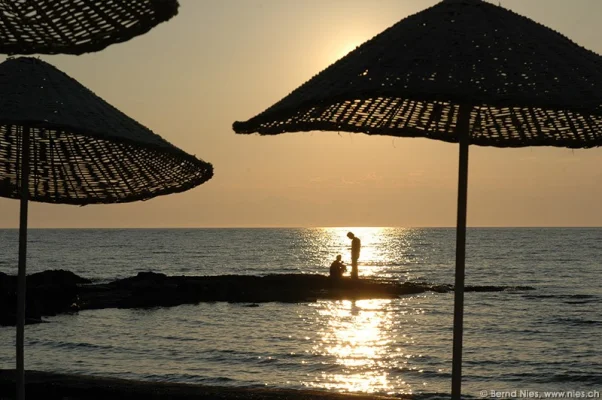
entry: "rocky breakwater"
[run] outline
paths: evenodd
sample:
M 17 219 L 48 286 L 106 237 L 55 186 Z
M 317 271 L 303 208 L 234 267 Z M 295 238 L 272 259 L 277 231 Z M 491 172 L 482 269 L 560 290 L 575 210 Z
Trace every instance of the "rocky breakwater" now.
M 309 274 L 286 274 L 261 276 L 235 275 L 207 276 L 196 277 L 192 276 L 167 276 L 161 273 L 145 272 L 133 277 L 119 280 L 103 285 L 90 285 L 81 287 L 81 308 L 86 309 L 105 308 L 109 307 L 124 308 L 171 306 L 202 302 L 213 302 L 220 301 L 250 303 L 279 302 L 306 302 L 321 299 L 347 299 L 394 298 L 404 294 L 420 293 L 430 289 L 427 285 L 415 284 L 401 284 L 371 280 L 353 281 L 347 278 L 334 281 L 325 275 Z
M 40 319 L 44 316 L 51 316 L 64 313 L 79 311 L 79 300 L 78 296 L 80 284 L 92 283 L 90 280 L 80 277 L 72 272 L 63 270 L 50 270 L 28 275 L 26 279 L 26 324 L 44 322 Z M 0 325 L 16 325 L 17 298 L 17 276 L 10 276 L 0 271 Z
M 27 315 L 32 322 L 46 315 L 90 309 L 167 307 L 188 304 L 223 301 L 256 304 L 267 302 L 307 302 L 320 300 L 352 300 L 382 298 L 387 299 L 430 291 L 442 293 L 454 291 L 452 285 L 435 285 L 418 282 L 401 282 L 366 279 L 355 281 L 348 278 L 333 280 L 324 275 L 312 274 L 287 274 L 260 276 L 236 275 L 206 276 L 168 276 L 160 273 L 142 272 L 133 277 L 118 280 L 108 283 L 93 283 L 67 271 L 45 271 L 37 279 L 35 274 L 28 277 Z M 7 325 L 14 324 L 14 311 L 16 307 L 16 278 L 4 276 L 11 301 L 0 310 L 0 323 Z M 466 292 L 477 291 L 531 290 L 531 287 L 481 286 L 467 286 Z M 2 291 L 4 297 L 4 285 Z

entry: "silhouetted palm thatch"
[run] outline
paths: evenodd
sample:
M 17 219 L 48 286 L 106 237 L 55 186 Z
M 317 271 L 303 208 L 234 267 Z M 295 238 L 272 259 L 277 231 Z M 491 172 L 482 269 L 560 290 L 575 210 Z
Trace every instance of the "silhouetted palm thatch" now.
M 0 67 L 0 196 L 20 199 L 20 158 L 22 154 L 22 132 L 26 127 L 30 131 L 29 150 L 30 157 L 29 199 L 34 201 L 72 204 L 117 203 L 148 199 L 160 195 L 184 191 L 201 184 L 212 177 L 213 166 L 184 152 L 111 106 L 70 77 L 41 60 L 26 57 L 6 60 Z
M 582 148 L 602 145 L 602 57 L 577 45 L 562 35 L 513 12 L 480 0 L 445 0 L 431 8 L 406 18 L 357 48 L 265 111 L 248 121 L 234 123 L 234 130 L 239 133 L 276 134 L 286 132 L 319 130 L 359 132 L 370 134 L 415 137 L 426 137 L 457 143 L 456 125 L 460 105 L 470 105 L 470 144 L 503 147 L 538 146 L 542 145 Z
M 177 0 L 13 0 L 0 0 L 0 54 L 73 54 L 77 55 L 101 50 L 112 44 L 126 41 L 147 32 L 160 23 L 168 20 L 177 14 L 179 5 Z

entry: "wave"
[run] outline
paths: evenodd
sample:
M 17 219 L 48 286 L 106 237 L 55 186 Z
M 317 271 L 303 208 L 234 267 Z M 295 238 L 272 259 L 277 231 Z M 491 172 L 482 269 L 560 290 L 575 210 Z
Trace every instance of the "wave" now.
M 602 320 L 593 320 L 577 317 L 558 317 L 553 319 L 554 323 L 559 323 L 571 325 L 593 325 L 602 324 Z
M 564 302 L 570 304 L 570 302 L 575 302 L 572 304 L 588 303 L 592 303 L 599 302 L 602 300 L 600 296 L 587 294 L 572 294 L 574 295 L 566 294 L 524 294 L 522 298 L 529 299 L 543 299 L 541 300 L 550 299 L 556 299 L 565 300 Z
M 551 373 L 543 373 L 526 372 L 522 373 L 515 373 L 505 377 L 505 380 L 516 382 L 525 382 L 527 379 L 529 382 L 541 384 L 560 383 L 573 383 L 578 382 L 584 384 L 599 384 L 602 380 L 602 373 L 590 372 L 573 372 Z
M 555 374 L 550 377 L 550 381 L 555 382 L 566 382 L 570 383 L 577 382 L 585 383 L 600 384 L 602 381 L 602 374 L 582 373 L 562 373 L 560 374 Z
M 27 343 L 31 345 L 41 344 L 39 345 L 47 345 L 51 347 L 63 349 L 79 349 L 112 350 L 116 348 L 111 345 L 103 345 L 81 342 L 66 342 L 58 341 L 60 342 L 46 341 L 40 341 L 32 340 Z

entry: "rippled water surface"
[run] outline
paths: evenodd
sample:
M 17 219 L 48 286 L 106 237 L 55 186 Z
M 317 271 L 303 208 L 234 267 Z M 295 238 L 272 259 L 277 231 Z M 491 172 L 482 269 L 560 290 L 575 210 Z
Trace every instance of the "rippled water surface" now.
M 142 310 L 97 310 L 48 318 L 50 323 L 26 327 L 26 368 L 152 380 L 243 386 L 263 386 L 390 394 L 414 393 L 420 396 L 450 392 L 453 294 L 426 293 L 393 300 L 325 301 L 297 304 L 266 303 L 254 308 L 244 304 L 214 303 Z M 602 290 L 600 286 L 602 243 L 602 229 L 469 229 L 468 236 L 466 285 L 531 285 L 537 290 L 466 294 L 465 310 L 464 393 L 477 397 L 482 390 L 601 390 L 602 368 L 599 351 L 602 334 Z M 339 252 L 349 262 L 348 228 L 320 229 L 75 230 L 30 230 L 28 273 L 60 267 L 100 282 L 151 270 L 173 275 L 191 275 L 295 273 L 326 273 L 329 263 Z M 359 275 L 385 279 L 453 283 L 455 231 L 451 229 L 353 228 L 363 242 Z M 0 271 L 16 274 L 17 230 L 0 230 Z M 14 328 L 0 328 L 0 368 L 14 368 Z

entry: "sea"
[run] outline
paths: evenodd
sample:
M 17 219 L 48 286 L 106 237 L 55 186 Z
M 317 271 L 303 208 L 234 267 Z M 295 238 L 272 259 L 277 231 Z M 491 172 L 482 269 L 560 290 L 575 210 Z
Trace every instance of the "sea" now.
M 243 387 L 285 388 L 428 398 L 446 397 L 451 392 L 453 293 L 426 293 L 390 300 L 322 301 L 295 304 L 263 303 L 257 307 L 225 302 L 203 303 L 166 308 L 93 310 L 46 318 L 48 323 L 25 326 L 25 359 L 26 369 L 142 380 Z M 469 228 L 467 234 L 466 285 L 504 285 L 510 289 L 498 292 L 469 292 L 465 296 L 463 392 L 468 398 L 525 397 L 515 394 L 561 392 L 560 396 L 598 398 L 602 389 L 602 228 Z M 451 228 L 346 228 L 160 229 L 29 229 L 28 273 L 64 268 L 98 283 L 131 276 L 145 270 L 174 275 L 260 275 L 289 273 L 325 274 L 338 253 L 349 263 L 350 241 L 345 234 L 351 230 L 361 239 L 360 277 L 388 280 L 454 284 L 455 229 Z M 16 275 L 18 230 L 0 230 L 0 271 Z M 15 368 L 15 328 L 0 326 L 0 368 Z M 532 286 L 535 290 L 514 290 L 515 286 Z

